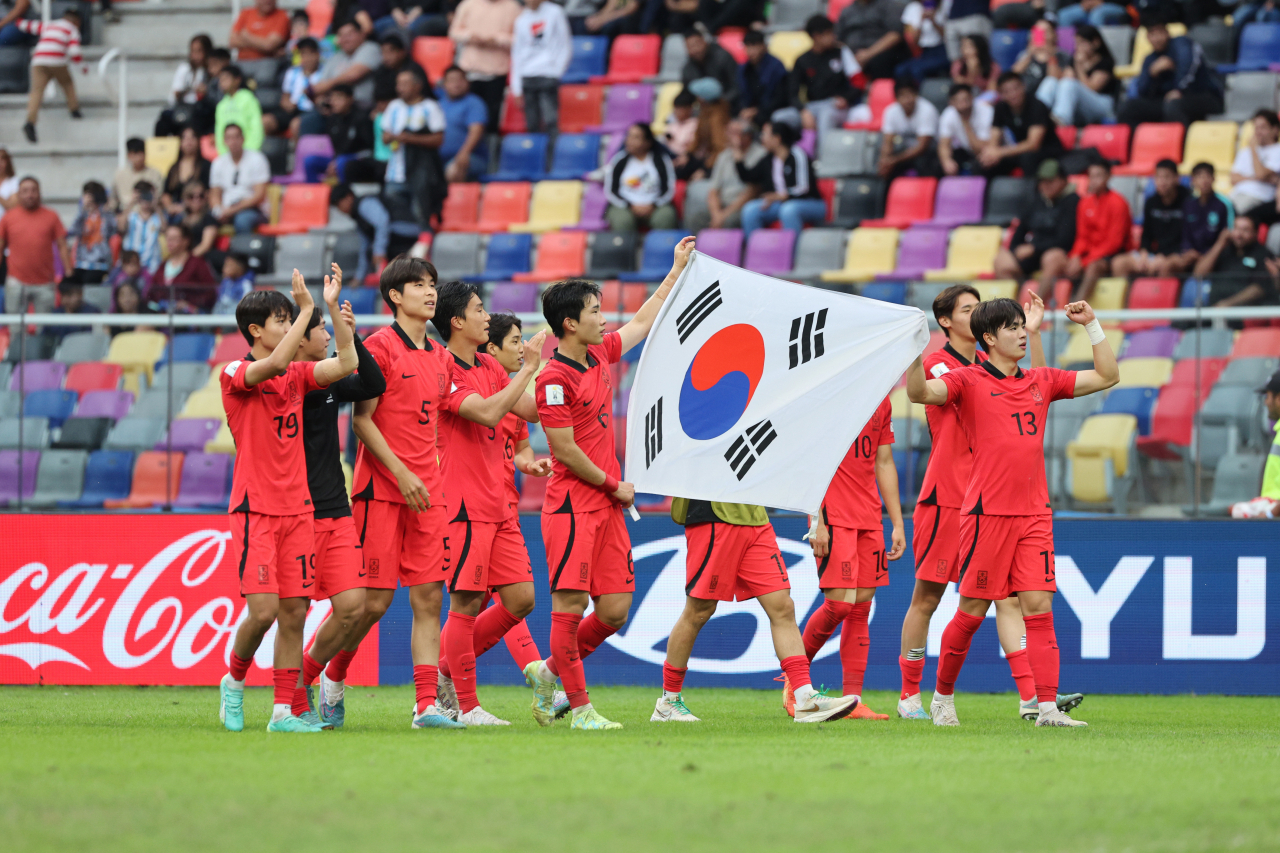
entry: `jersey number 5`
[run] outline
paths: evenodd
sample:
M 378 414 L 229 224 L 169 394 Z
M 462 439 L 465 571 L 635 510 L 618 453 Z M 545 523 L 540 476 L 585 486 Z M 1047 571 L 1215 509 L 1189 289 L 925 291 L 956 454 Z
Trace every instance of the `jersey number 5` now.
M 420 410 L 422 417 L 417 420 L 420 425 L 426 425 L 430 423 L 429 401 L 422 401 Z

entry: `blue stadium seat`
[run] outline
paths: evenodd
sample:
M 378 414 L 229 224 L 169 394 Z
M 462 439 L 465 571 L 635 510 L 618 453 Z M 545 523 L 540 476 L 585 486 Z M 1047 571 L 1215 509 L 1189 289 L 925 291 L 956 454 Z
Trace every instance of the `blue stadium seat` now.
M 509 281 L 514 274 L 530 271 L 530 257 L 533 234 L 522 234 L 502 233 L 493 235 L 489 242 L 485 267 L 480 275 L 468 277 L 468 281 L 490 282 Z
M 619 280 L 629 282 L 661 282 L 671 268 L 675 246 L 686 236 L 690 236 L 690 232 L 682 230 L 653 230 L 646 235 L 643 248 L 640 271 L 623 273 L 618 276 Z
M 601 137 L 597 134 L 563 134 L 558 137 L 554 148 L 551 169 L 547 176 L 551 180 L 581 180 L 583 175 L 596 169 L 599 165 L 600 143 Z
M 919 487 L 922 483 L 927 463 L 926 455 L 923 451 L 915 450 L 908 450 L 904 448 L 892 451 L 899 482 L 900 499 L 902 503 L 909 504 L 914 502 L 918 494 Z M 912 470 L 908 471 L 908 461 Z
M 1220 65 L 1218 69 L 1221 74 L 1228 74 L 1244 71 L 1267 71 L 1280 57 L 1280 23 L 1252 23 L 1244 26 L 1240 39 L 1236 63 Z
M 609 41 L 607 37 L 577 36 L 572 38 L 572 48 L 570 64 L 560 79 L 562 83 L 575 84 L 587 83 L 592 76 L 605 76 L 607 69 Z
M 340 297 L 340 301 L 350 301 L 354 313 L 358 315 L 365 314 L 375 314 L 378 310 L 378 304 L 381 298 L 380 289 L 373 287 L 363 288 L 343 288 Z
M 897 304 L 905 304 L 907 292 L 907 284 L 903 282 L 876 282 L 863 285 L 860 295 L 866 298 Z
M 1189 278 L 1183 283 L 1179 304 L 1180 308 L 1195 308 L 1197 292 L 1201 293 L 1201 304 L 1207 308 L 1208 304 L 1210 285 L 1208 280 Z
M 215 346 L 215 335 L 208 333 L 183 333 L 175 335 L 171 343 L 166 345 L 164 352 L 157 363 L 157 367 L 166 363 L 169 359 L 170 348 L 172 348 L 174 362 L 207 362 Z
M 129 496 L 131 488 L 134 455 L 132 451 L 109 450 L 100 450 L 90 454 L 85 472 L 83 492 L 79 500 L 62 504 L 67 507 L 99 507 L 107 500 L 121 500 Z
M 79 396 L 74 392 L 58 389 L 47 389 L 29 392 L 26 396 L 24 416 L 28 418 L 48 418 L 50 428 L 58 428 L 73 412 Z
M 1158 389 L 1139 387 L 1113 389 L 1106 398 L 1102 406 L 1097 410 L 1097 414 L 1128 414 L 1136 417 L 1140 436 L 1150 434 L 1152 410 L 1158 395 Z
M 1029 30 L 998 30 L 991 35 L 991 53 L 993 61 L 1003 69 L 1009 69 L 1015 64 L 1020 53 L 1026 48 L 1029 37 Z
M 498 170 L 495 173 L 483 176 L 482 180 L 489 182 L 506 182 L 537 181 L 545 178 L 548 140 L 545 134 L 509 134 L 502 139 Z

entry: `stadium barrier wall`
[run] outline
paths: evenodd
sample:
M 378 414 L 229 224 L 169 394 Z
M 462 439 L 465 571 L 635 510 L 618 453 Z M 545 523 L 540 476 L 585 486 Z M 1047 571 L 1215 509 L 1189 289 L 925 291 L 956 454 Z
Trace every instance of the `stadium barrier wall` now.
M 244 607 L 226 545 L 230 534 L 226 515 L 8 515 L 0 520 L 0 684 L 215 684 L 224 672 L 232 634 Z M 1280 694 L 1280 606 L 1266 591 L 1280 584 L 1280 538 L 1267 521 L 1055 520 L 1057 599 L 1055 610 L 1064 689 L 1081 692 Z M 659 686 L 666 639 L 683 605 L 685 574 L 683 529 L 661 515 L 627 522 L 633 540 L 636 592 L 629 625 L 586 661 L 588 683 Z M 763 612 L 751 601 L 723 604 L 700 635 L 690 664 L 687 686 L 773 688 L 778 668 Z M 911 549 L 890 567 L 890 586 L 879 591 L 872 614 L 868 689 L 897 689 L 900 626 L 915 581 Z M 410 684 L 409 630 L 411 620 L 406 591 L 400 590 L 380 626 L 364 644 L 351 673 L 354 683 Z M 820 603 L 815 567 L 800 517 L 778 517 L 773 522 L 791 574 L 793 596 L 802 622 Z M 992 614 L 974 642 L 958 686 L 964 691 L 1007 692 L 1013 686 L 998 643 Z M 540 603 L 528 623 L 544 654 L 550 627 L 546 563 L 538 516 L 521 517 Z M 481 683 L 519 684 L 524 681 L 501 643 L 479 661 Z M 952 587 L 932 621 L 925 685 L 931 684 L 941 634 L 959 599 Z M 820 653 L 813 670 L 816 684 L 839 685 L 838 636 Z M 270 634 L 250 674 L 251 684 L 270 683 Z M 306 621 L 309 637 L 327 611 L 328 603 L 317 603 Z

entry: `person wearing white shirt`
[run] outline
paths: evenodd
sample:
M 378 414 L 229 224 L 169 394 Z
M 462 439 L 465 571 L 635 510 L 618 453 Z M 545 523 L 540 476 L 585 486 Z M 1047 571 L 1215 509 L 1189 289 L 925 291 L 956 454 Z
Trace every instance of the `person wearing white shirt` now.
M 444 177 L 438 151 L 443 143 L 446 124 L 445 114 L 436 100 L 425 96 L 426 82 L 418 68 L 406 68 L 396 76 L 397 99 L 392 101 L 381 116 L 379 127 L 383 142 L 393 148 L 385 173 L 386 195 L 411 207 L 415 219 L 425 226 L 429 221 L 436 206 L 433 200 L 422 197 L 436 183 L 443 185 Z M 434 163 L 422 165 L 418 158 L 424 154 L 434 157 Z M 438 181 L 427 180 L 428 165 L 432 174 Z
M 1275 202 L 1277 195 L 1277 183 L 1280 177 L 1280 121 L 1275 110 L 1262 108 L 1255 113 L 1253 119 L 1254 135 L 1249 145 L 1240 149 L 1233 164 L 1230 177 L 1233 187 L 1230 198 L 1237 213 L 1245 213 L 1262 203 Z
M 980 170 L 976 154 L 990 138 L 995 108 L 985 101 L 975 101 L 971 87 L 962 83 L 952 84 L 949 92 L 948 105 L 942 113 L 938 123 L 937 151 L 944 175 L 973 174 Z
M 951 4 L 950 0 L 913 0 L 903 8 L 901 19 L 906 40 L 920 51 L 919 55 L 896 66 L 895 79 L 909 78 L 919 82 L 928 77 L 945 76 L 949 68 L 949 62 L 945 40 L 946 21 Z
M 261 207 L 265 199 L 267 186 L 271 180 L 271 168 L 262 152 L 244 149 L 244 134 L 238 124 L 228 124 L 224 130 L 224 141 L 228 150 L 213 161 L 210 173 L 210 198 L 213 215 L 224 224 L 233 224 L 237 233 L 251 232 L 265 220 Z
M 551 133 L 557 127 L 559 81 L 569 66 L 572 50 L 572 43 L 569 23 L 563 8 L 558 4 L 544 0 L 526 0 L 524 9 L 515 21 L 513 38 L 510 83 L 511 94 L 523 99 L 528 133 Z
M 911 79 L 899 78 L 895 83 L 895 101 L 884 110 L 881 129 L 883 139 L 878 168 L 880 176 L 891 179 L 913 168 L 920 176 L 936 176 L 939 171 L 934 143 L 938 130 L 939 115 L 936 108 L 928 101 L 919 97 L 917 85 Z

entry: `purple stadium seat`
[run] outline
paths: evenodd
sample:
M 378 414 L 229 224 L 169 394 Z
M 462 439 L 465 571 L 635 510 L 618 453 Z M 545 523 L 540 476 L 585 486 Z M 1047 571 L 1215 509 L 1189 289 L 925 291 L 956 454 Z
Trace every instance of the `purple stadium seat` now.
M 184 462 L 178 496 L 173 504 L 181 507 L 224 506 L 227 502 L 227 474 L 232 465 L 234 457 L 228 454 L 195 452 L 188 452 Z
M 935 199 L 934 215 L 932 219 L 918 223 L 914 227 L 951 228 L 961 225 L 979 222 L 983 219 L 983 203 L 986 181 L 984 177 L 946 177 L 939 182 Z
M 737 266 L 742 266 L 742 254 L 743 232 L 739 229 L 705 229 L 697 235 L 697 247 L 702 253 L 721 261 Z
M 607 163 L 621 150 L 625 141 L 625 129 L 615 131 L 607 134 L 605 140 L 605 151 L 602 163 Z
M 108 391 L 101 390 L 86 392 L 80 399 L 76 412 L 77 417 L 103 417 L 119 420 L 127 415 L 134 402 L 134 396 L 132 392 L 124 391 Z
M 770 276 L 776 276 L 791 271 L 797 233 L 787 229 L 757 229 L 749 239 L 745 251 L 744 268 Z
M 1058 49 L 1070 56 L 1074 54 L 1075 36 L 1075 27 L 1060 27 L 1057 32 Z
M 918 228 L 914 227 L 902 232 L 899 243 L 898 266 L 894 271 L 877 276 L 878 280 L 907 280 L 919 278 L 928 270 L 945 268 L 948 243 L 948 236 L 947 232 L 930 228 Z
M 299 137 L 295 150 L 293 171 L 288 175 L 274 177 L 273 182 L 281 184 L 306 183 L 306 176 L 304 167 L 306 158 L 310 156 L 324 156 L 332 158 L 334 154 L 331 138 L 327 135 L 312 134 Z
M 604 117 L 602 125 L 587 128 L 585 132 L 592 133 L 599 133 L 623 130 L 635 123 L 650 124 L 653 120 L 653 109 L 654 95 L 652 86 L 645 84 L 622 84 L 611 86 L 606 96 L 603 113 Z
M 491 312 L 508 311 L 519 313 L 531 312 L 536 310 L 539 288 L 538 284 L 516 284 L 500 283 L 493 286 L 486 308 Z
M 1177 329 L 1166 327 L 1159 327 L 1131 333 L 1126 339 L 1123 354 L 1124 358 L 1150 357 L 1167 358 L 1172 358 L 1181 336 L 1181 332 Z
M 16 365 L 10 378 L 9 385 L 9 390 L 19 390 L 21 381 L 24 392 L 61 388 L 62 382 L 68 366 L 64 363 L 53 361 L 31 361 L 23 365 Z
M 580 220 L 579 225 L 568 227 L 564 230 L 594 231 L 603 231 L 608 229 L 608 224 L 604 217 L 608 202 L 602 185 L 594 183 L 585 183 Z
M 186 418 L 173 421 L 170 430 L 172 441 L 173 452 L 202 452 L 206 443 L 215 437 L 222 423 L 217 419 Z M 155 445 L 155 450 L 165 450 L 166 442 L 162 440 Z
M 2 450 L 0 454 L 0 505 L 5 505 L 18 499 L 19 463 L 19 450 Z M 29 450 L 22 454 L 21 471 L 22 488 L 21 496 L 24 500 L 32 497 L 35 490 L 40 452 Z

